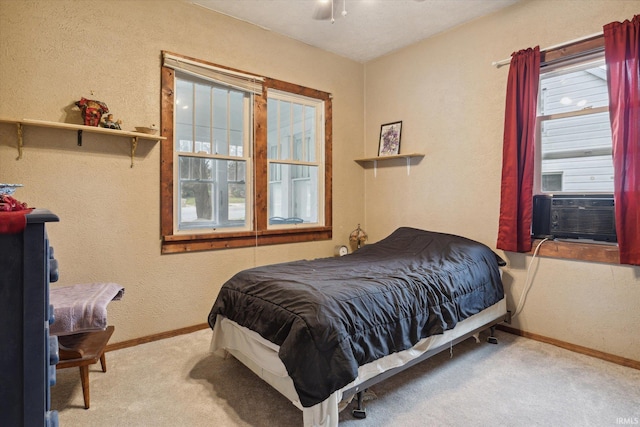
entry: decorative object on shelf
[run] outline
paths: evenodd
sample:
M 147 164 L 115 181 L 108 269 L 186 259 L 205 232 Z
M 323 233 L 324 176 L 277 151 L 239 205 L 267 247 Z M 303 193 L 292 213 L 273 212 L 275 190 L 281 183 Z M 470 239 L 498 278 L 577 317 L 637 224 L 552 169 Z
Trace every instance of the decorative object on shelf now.
M 401 137 L 402 121 L 390 123 L 381 125 L 380 139 L 379 144 L 379 156 L 397 155 L 399 154 Z
M 121 130 L 122 119 L 115 120 L 113 116 L 113 114 L 108 114 L 104 120 L 102 120 L 101 125 L 102 127 L 112 129 Z
M 31 212 L 34 208 L 29 208 L 27 204 L 19 201 L 12 196 L 15 189 L 22 185 L 16 184 L 0 184 L 0 191 L 8 191 L 6 192 L 0 192 L 0 234 L 15 234 L 23 231 L 26 226 L 26 219 L 25 215 Z
M 12 196 L 4 194 L 0 194 L 0 212 L 14 212 L 28 210 L 30 209 L 27 204 L 19 201 Z
M 350 233 L 349 240 L 352 244 L 354 246 L 358 249 L 363 246 L 368 239 L 368 235 L 365 231 L 361 229 L 360 224 L 358 224 L 357 228 Z
M 334 256 L 344 256 L 348 254 L 348 249 L 346 245 L 336 245 L 334 249 Z
M 100 101 L 94 100 L 90 100 L 83 97 L 74 104 L 81 109 L 84 125 L 98 127 L 100 123 L 103 114 L 108 113 L 109 110 L 106 104 Z
M 147 127 L 141 126 L 143 127 L 135 127 L 136 132 L 137 132 L 154 135 L 158 132 L 158 130 L 155 124 L 150 125 L 152 126 Z
M 21 184 L 14 184 L 0 183 L 0 195 L 8 195 L 10 196 L 14 194 L 17 189 L 18 188 L 24 186 Z

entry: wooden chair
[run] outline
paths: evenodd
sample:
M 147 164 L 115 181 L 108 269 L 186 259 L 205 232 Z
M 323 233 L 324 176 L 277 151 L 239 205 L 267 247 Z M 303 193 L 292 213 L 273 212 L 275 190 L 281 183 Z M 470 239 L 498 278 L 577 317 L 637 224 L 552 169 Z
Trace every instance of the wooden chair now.
M 73 367 L 79 367 L 83 392 L 85 409 L 89 409 L 90 405 L 89 370 L 89 366 L 100 361 L 103 373 L 107 371 L 106 361 L 104 353 L 106 345 L 114 331 L 114 326 L 109 326 L 104 330 L 100 330 L 64 336 L 58 336 L 59 350 L 59 361 L 57 365 L 57 369 L 61 369 Z

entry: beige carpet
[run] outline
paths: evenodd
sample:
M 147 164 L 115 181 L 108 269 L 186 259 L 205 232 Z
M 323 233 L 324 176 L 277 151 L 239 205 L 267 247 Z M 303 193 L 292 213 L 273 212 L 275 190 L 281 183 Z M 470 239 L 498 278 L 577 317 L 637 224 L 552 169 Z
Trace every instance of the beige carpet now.
M 374 387 L 378 399 L 367 402 L 367 418 L 359 421 L 351 416 L 350 407 L 341 412 L 340 425 L 353 427 L 390 426 L 613 426 L 640 420 L 640 371 L 571 352 L 557 347 L 498 331 L 499 345 L 476 344 L 472 338 L 453 348 L 453 358 L 445 352 Z M 235 359 L 223 359 L 208 353 L 210 330 L 203 331 L 107 353 L 108 373 L 101 373 L 98 363 L 90 369 L 91 409 L 84 410 L 78 369 L 74 368 L 58 370 L 57 385 L 52 388 L 52 409 L 58 410 L 61 427 L 82 426 L 302 426 L 302 413 Z

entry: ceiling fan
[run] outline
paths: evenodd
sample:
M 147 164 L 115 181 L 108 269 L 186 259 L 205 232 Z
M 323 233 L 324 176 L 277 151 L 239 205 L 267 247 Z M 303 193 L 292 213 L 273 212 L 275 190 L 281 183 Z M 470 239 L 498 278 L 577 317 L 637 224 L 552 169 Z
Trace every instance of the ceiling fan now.
M 346 0 L 317 0 L 314 8 L 313 19 L 320 20 L 329 20 L 334 23 L 336 17 L 343 16 L 343 17 L 347 15 L 346 4 Z M 341 5 L 341 12 L 339 10 Z

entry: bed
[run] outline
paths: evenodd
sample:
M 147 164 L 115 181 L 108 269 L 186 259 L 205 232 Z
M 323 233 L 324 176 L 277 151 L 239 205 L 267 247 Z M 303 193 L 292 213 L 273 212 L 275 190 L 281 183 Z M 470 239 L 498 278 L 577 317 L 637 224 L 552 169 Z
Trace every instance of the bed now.
M 507 313 L 499 267 L 505 262 L 485 245 L 460 236 L 402 227 L 381 241 L 363 247 L 348 256 L 296 261 L 253 268 L 239 272 L 223 285 L 209 314 L 208 321 L 213 331 L 211 350 L 216 353 L 233 355 L 303 411 L 304 426 L 337 426 L 340 403 L 375 383 L 504 320 Z

